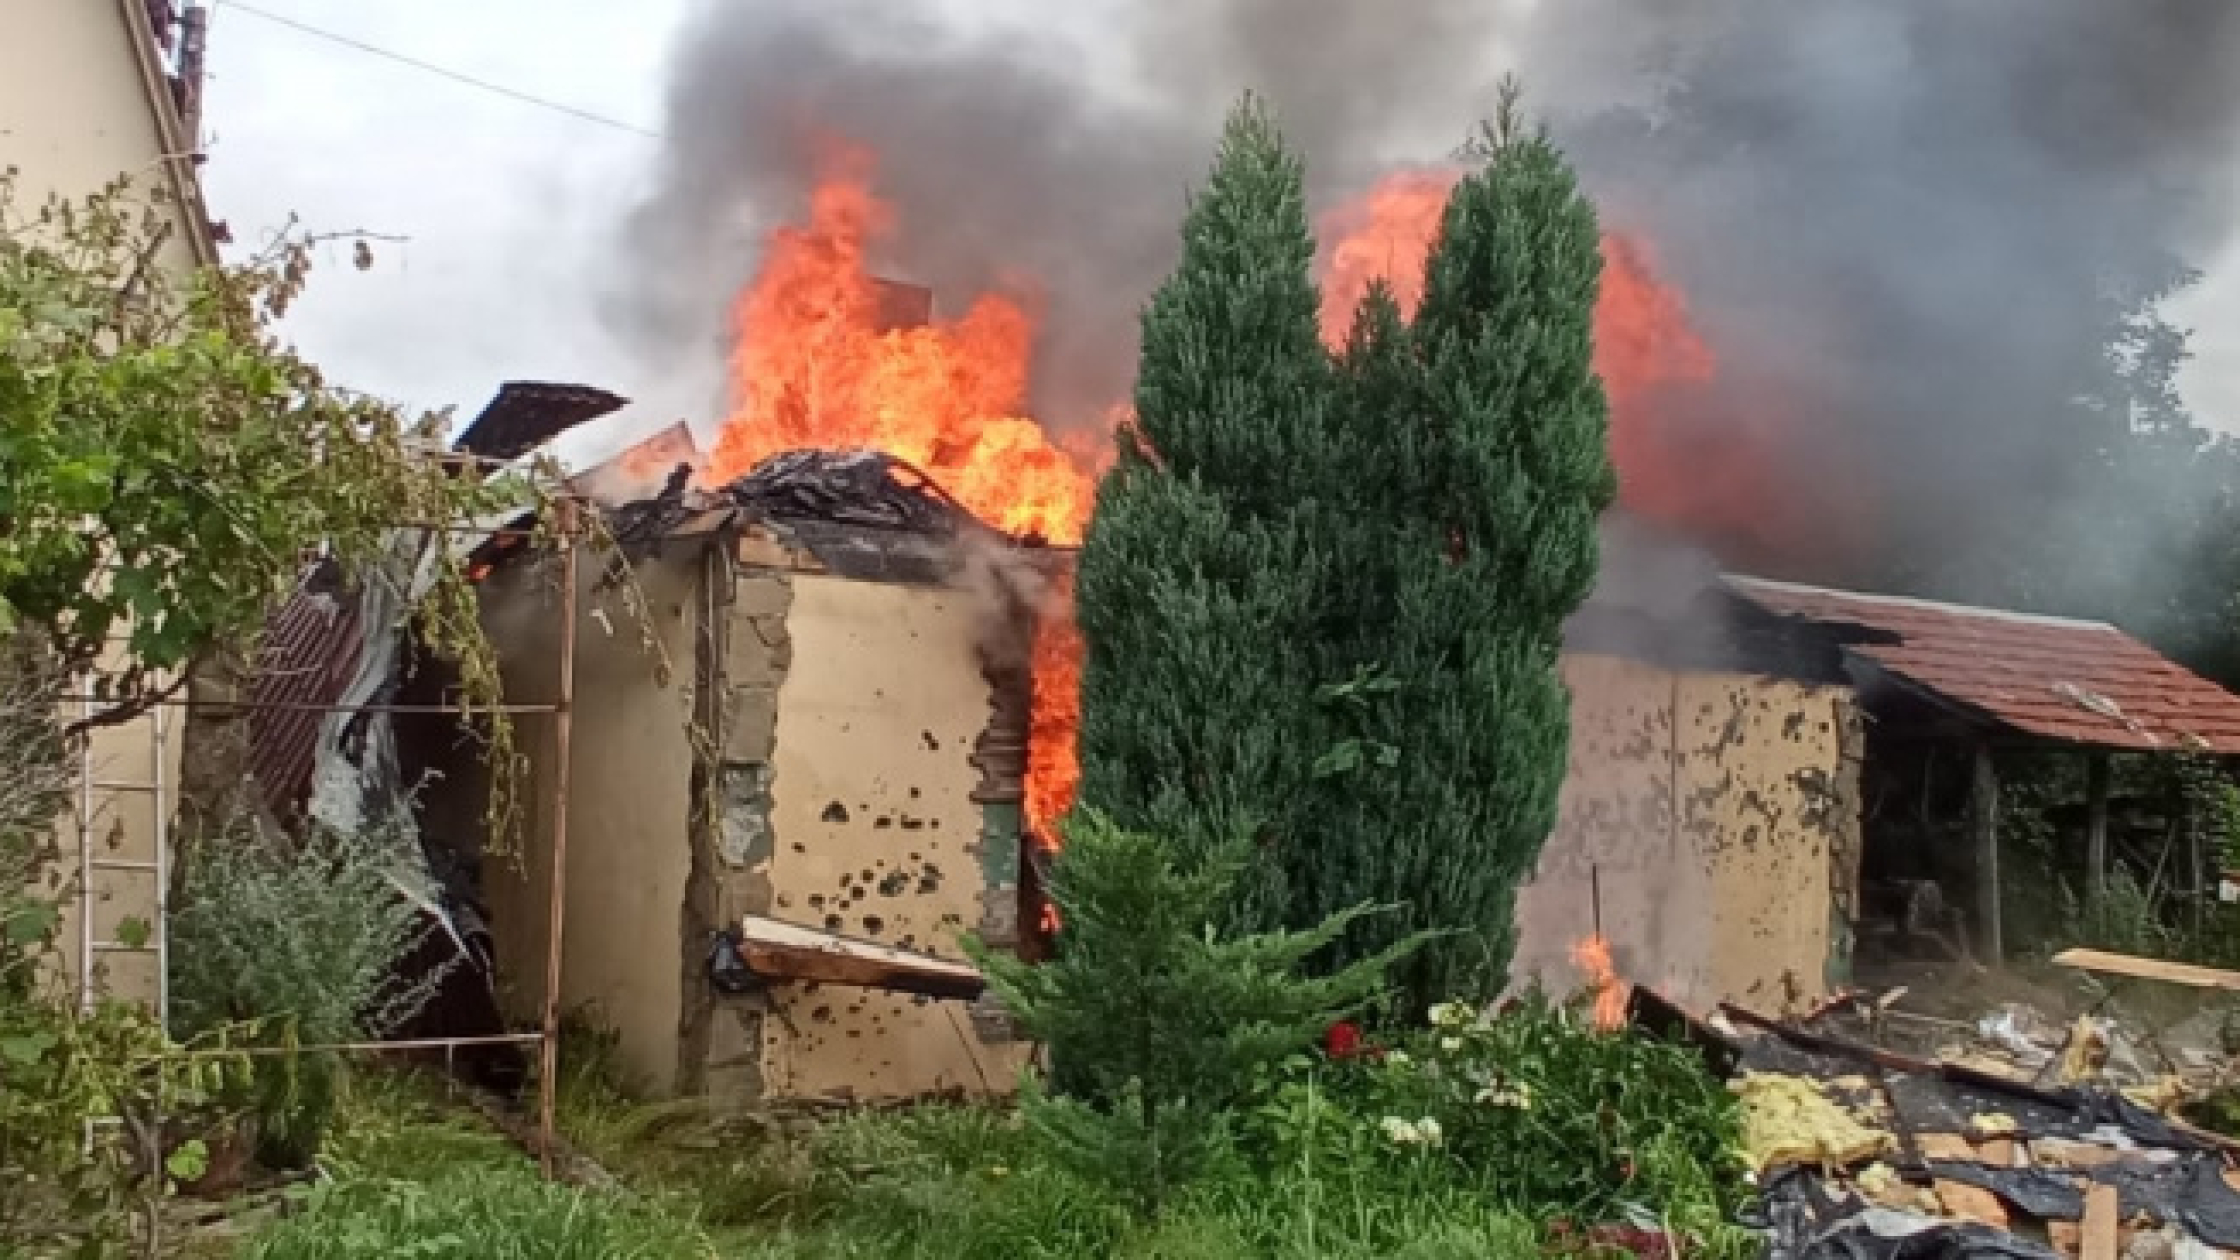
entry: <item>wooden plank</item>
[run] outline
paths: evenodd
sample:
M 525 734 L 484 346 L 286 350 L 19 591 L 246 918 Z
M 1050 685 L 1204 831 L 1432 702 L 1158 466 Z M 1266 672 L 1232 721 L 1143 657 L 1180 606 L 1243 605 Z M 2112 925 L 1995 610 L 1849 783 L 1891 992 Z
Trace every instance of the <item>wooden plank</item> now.
M 2108 830 L 2111 763 L 2109 754 L 2103 750 L 2093 750 L 2088 756 L 2086 841 L 2087 851 L 2087 908 L 2096 908 L 2104 902 L 2108 885 Z
M 2117 1188 L 2111 1185 L 2096 1183 L 2087 1190 L 2082 1222 L 2080 1253 L 2082 1260 L 2119 1260 L 2120 1200 Z
M 766 979 L 790 982 L 812 982 L 876 989 L 967 1001 L 978 998 L 986 988 L 985 978 L 973 966 L 869 941 L 822 932 L 758 916 L 745 916 L 741 923 L 741 955 L 750 971 Z
M 1922 1154 L 1928 1159 L 1952 1162 L 1973 1162 L 1977 1159 L 1975 1147 L 1961 1135 L 1948 1133 L 1921 1133 L 1918 1138 Z
M 2080 948 L 2065 951 L 2051 959 L 2055 964 L 2077 970 L 2173 984 L 2200 989 L 2240 992 L 2240 971 L 2225 970 Z
M 2012 1137 L 2001 1137 L 1987 1140 L 1978 1144 L 1976 1150 L 1981 1162 L 1992 1167 L 2010 1169 L 2018 1166 L 2017 1156 L 2018 1144 Z
M 1934 1189 L 1947 1214 L 1958 1219 L 1973 1221 L 2001 1231 L 2008 1229 L 2008 1216 L 2002 1201 L 1990 1191 L 1963 1183 L 1940 1178 L 1934 1182 Z

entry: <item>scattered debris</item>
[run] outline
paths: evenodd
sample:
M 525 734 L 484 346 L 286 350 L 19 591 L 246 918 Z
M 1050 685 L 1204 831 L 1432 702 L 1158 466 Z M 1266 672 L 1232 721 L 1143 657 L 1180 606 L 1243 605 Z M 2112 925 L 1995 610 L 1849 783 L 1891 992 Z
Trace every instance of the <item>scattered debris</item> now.
M 1931 1057 L 1908 1056 L 1830 1029 L 1841 1019 L 1869 1019 L 1887 1009 L 1849 994 L 1790 1024 L 1727 1006 L 1717 1023 L 1739 1035 L 1746 1142 L 1760 1177 L 1770 1256 L 1778 1260 L 2092 1260 L 2240 1256 L 2240 1173 L 2232 1169 L 2240 1144 L 2191 1127 L 2170 1111 L 2189 1094 L 2187 1081 L 2145 1072 L 2132 1036 L 2114 1020 L 2089 1015 L 2065 1027 L 2022 1005 L 2007 1005 L 1960 1029 L 1966 1038 Z

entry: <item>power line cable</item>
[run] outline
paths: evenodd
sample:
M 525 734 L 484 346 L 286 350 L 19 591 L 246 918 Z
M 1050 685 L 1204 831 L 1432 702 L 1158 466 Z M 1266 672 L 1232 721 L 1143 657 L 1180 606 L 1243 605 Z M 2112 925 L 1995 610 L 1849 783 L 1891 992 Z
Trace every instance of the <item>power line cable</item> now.
M 227 11 L 247 14 L 306 35 L 522 103 L 563 114 L 582 121 L 652 139 L 662 139 L 661 134 L 637 125 L 483 79 L 269 11 L 240 0 L 226 0 L 223 7 Z

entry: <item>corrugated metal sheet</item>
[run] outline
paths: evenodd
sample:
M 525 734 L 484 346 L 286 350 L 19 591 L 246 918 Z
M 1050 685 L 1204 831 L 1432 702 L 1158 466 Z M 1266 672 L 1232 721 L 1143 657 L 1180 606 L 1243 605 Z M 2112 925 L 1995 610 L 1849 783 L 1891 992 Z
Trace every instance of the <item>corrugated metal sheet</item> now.
M 1861 626 L 1895 642 L 1847 643 L 1846 651 L 1966 711 L 2030 736 L 2116 750 L 2240 752 L 2240 698 L 2168 660 L 2111 625 L 1729 576 L 1725 583 L 1741 597 L 1769 612 L 1829 626 Z
M 533 382 L 510 382 L 502 385 L 495 397 L 454 443 L 454 449 L 489 459 L 514 460 L 572 428 L 620 409 L 628 400 L 600 389 L 586 386 Z
M 356 668 L 363 642 L 358 601 L 333 593 L 331 580 L 322 584 L 314 573 L 268 621 L 256 661 L 251 688 L 250 769 L 274 817 L 292 824 L 301 818 L 312 779 L 319 730 L 326 714 L 311 707 L 335 703 Z

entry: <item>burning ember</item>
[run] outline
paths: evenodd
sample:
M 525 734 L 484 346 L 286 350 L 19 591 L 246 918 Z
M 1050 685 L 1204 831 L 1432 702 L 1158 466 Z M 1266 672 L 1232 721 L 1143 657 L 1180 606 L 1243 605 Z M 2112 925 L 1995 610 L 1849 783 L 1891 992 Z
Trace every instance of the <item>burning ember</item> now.
M 1598 933 L 1579 941 L 1572 949 L 1572 961 L 1584 974 L 1594 994 L 1593 1019 L 1596 1030 L 1608 1032 L 1623 1028 L 1627 1022 L 1630 988 L 1616 973 L 1608 940 Z

